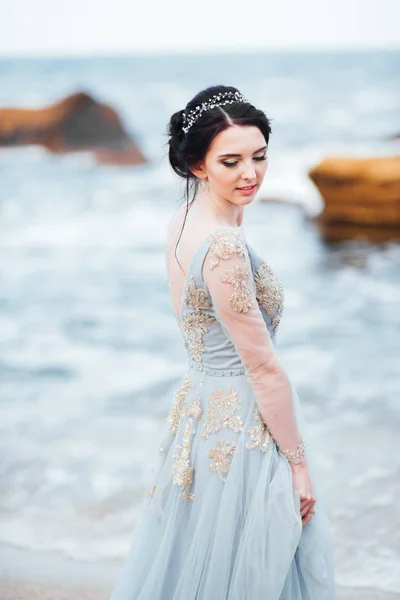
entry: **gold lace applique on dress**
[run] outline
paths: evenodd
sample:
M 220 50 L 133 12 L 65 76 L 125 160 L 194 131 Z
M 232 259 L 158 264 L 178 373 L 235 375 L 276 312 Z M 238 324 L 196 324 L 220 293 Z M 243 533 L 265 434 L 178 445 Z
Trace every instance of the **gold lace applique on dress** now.
M 210 324 L 214 322 L 216 319 L 204 313 L 191 312 L 186 314 L 182 318 L 182 327 L 185 339 L 185 346 L 190 356 L 195 362 L 200 363 L 205 350 L 203 339 L 203 335 L 208 331 Z
M 236 265 L 231 269 L 221 273 L 220 278 L 223 283 L 231 283 L 235 289 L 229 299 L 229 303 L 233 310 L 239 313 L 247 313 L 253 303 L 253 300 L 251 292 L 246 284 L 249 271 L 247 266 L 242 266 Z
M 284 298 L 284 290 L 281 283 L 270 266 L 264 262 L 257 270 L 254 277 L 256 288 L 256 296 L 257 300 L 264 310 L 269 314 L 274 314 L 272 319 L 273 330 L 275 334 L 279 324 L 283 310 Z
M 188 396 L 192 388 L 192 384 L 189 375 L 184 375 L 178 388 L 175 392 L 168 418 L 171 435 L 175 435 L 178 429 L 180 423 L 183 418 L 193 417 L 200 422 L 203 412 L 200 406 L 200 396 L 198 392 L 190 405 L 187 402 Z M 163 451 L 163 447 L 161 446 L 159 451 Z
M 146 513 L 148 513 L 150 505 L 150 503 L 158 487 L 156 484 L 154 485 L 153 485 L 151 489 L 146 492 L 144 497 L 145 499 L 145 504 L 146 504 L 144 509 Z
M 174 395 L 171 408 L 168 416 L 168 420 L 171 434 L 175 435 L 178 429 L 182 416 L 182 412 L 184 404 L 192 388 L 192 384 L 189 375 L 184 375 L 178 388 L 175 392 Z
M 182 329 L 185 342 L 185 346 L 189 355 L 195 362 L 200 363 L 203 355 L 205 351 L 205 347 L 203 341 L 203 335 L 208 331 L 209 327 L 216 319 L 205 313 L 200 311 L 211 308 L 211 305 L 207 298 L 205 290 L 196 287 L 195 275 L 191 275 L 191 283 L 186 284 L 187 295 L 184 300 L 185 305 L 189 307 L 194 312 L 188 312 L 181 317 Z
M 153 485 L 151 489 L 149 490 L 148 495 L 151 497 L 153 497 L 156 489 L 157 487 L 157 485 Z
M 184 303 L 190 308 L 196 311 L 200 311 L 204 309 L 210 309 L 211 305 L 207 297 L 207 295 L 204 289 L 198 288 L 196 286 L 196 280 L 194 275 L 191 275 L 191 283 L 186 284 L 185 288 L 188 294 L 185 298 Z
M 210 260 L 209 268 L 212 269 L 219 264 L 220 258 L 225 260 L 231 258 L 235 253 L 239 256 L 245 257 L 246 253 L 246 245 L 239 233 L 225 229 L 221 229 L 213 233 L 209 238 L 210 244 L 209 248 Z
M 202 416 L 203 412 L 200 406 L 200 396 L 198 392 L 193 400 L 191 405 L 184 403 L 182 410 L 182 418 L 187 417 L 194 417 L 198 421 L 200 421 Z
M 290 463 L 295 464 L 299 464 L 305 460 L 305 444 L 303 440 L 298 444 L 298 445 L 295 451 L 294 452 L 288 449 L 289 450 L 281 450 L 280 448 L 281 453 L 285 456 Z
M 236 432 L 240 432 L 243 426 L 243 422 L 240 416 L 235 414 L 239 407 L 239 401 L 236 390 L 232 387 L 227 390 L 216 390 L 211 393 L 208 402 L 208 407 L 206 416 L 206 420 L 203 426 L 202 439 L 208 439 L 212 433 L 216 433 L 222 428 L 229 428 Z
M 216 449 L 210 449 L 207 456 L 213 460 L 209 465 L 209 470 L 217 473 L 221 481 L 223 482 L 227 481 L 223 474 L 227 474 L 230 468 L 231 463 L 231 459 L 228 457 L 232 457 L 235 451 L 236 447 L 236 442 L 220 441 L 216 441 Z
M 187 423 L 185 429 L 182 442 L 182 445 L 175 446 L 173 453 L 173 457 L 174 463 L 172 468 L 173 476 L 173 485 L 175 485 L 183 488 L 183 491 L 181 495 L 182 500 L 186 502 L 190 500 L 194 500 L 195 495 L 194 493 L 190 494 L 188 491 L 192 483 L 194 470 L 190 463 L 191 443 L 191 438 L 194 434 L 193 421 L 190 417 Z
M 253 419 L 259 422 L 257 425 L 251 426 L 247 430 L 253 443 L 250 442 L 246 443 L 246 448 L 251 449 L 259 447 L 261 451 L 266 452 L 268 451 L 269 443 L 271 441 L 271 437 L 267 427 L 263 420 L 261 415 L 257 409 L 253 413 Z

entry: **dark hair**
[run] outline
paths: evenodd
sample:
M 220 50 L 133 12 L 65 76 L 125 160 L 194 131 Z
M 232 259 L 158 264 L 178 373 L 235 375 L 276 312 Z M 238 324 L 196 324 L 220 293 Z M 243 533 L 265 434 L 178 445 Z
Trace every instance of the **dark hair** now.
M 228 92 L 239 93 L 236 87 L 219 85 L 210 87 L 201 91 L 189 101 L 185 108 L 174 113 L 171 117 L 168 128 L 169 161 L 174 172 L 186 181 L 185 197 L 186 201 L 186 210 L 184 222 L 176 245 L 175 252 L 181 237 L 189 209 L 189 196 L 193 189 L 193 202 L 199 189 L 199 182 L 191 170 L 203 161 L 212 142 L 218 133 L 233 125 L 249 125 L 257 126 L 264 136 L 267 146 L 271 129 L 269 120 L 263 111 L 256 108 L 249 102 L 234 102 L 208 109 L 201 114 L 186 133 L 181 128 L 187 124 L 184 120 L 188 113 L 203 103 L 208 102 L 215 95 Z

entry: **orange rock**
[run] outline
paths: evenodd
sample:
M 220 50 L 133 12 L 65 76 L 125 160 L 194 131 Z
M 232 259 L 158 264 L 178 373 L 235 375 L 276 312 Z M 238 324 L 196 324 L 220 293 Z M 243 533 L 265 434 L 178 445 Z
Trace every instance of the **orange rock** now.
M 349 223 L 378 226 L 391 226 L 400 227 L 400 157 L 383 157 L 367 159 L 339 158 L 328 158 L 309 171 L 308 175 L 317 187 L 325 202 L 323 210 L 318 218 L 324 222 Z
M 353 240 L 355 239 L 377 243 L 392 241 L 398 243 L 400 240 L 400 228 L 393 226 L 379 226 L 368 225 L 368 226 L 351 223 L 333 222 L 322 220 L 318 217 L 314 217 L 312 220 L 323 239 L 328 242 L 335 242 Z
M 148 162 L 131 136 L 126 132 L 116 111 L 108 105 L 99 103 L 86 93 L 80 92 L 69 96 L 56 104 L 40 109 L 0 108 L 0 146 L 15 146 L 33 144 L 42 145 L 52 152 L 91 151 L 95 153 L 98 162 L 103 163 L 136 165 Z

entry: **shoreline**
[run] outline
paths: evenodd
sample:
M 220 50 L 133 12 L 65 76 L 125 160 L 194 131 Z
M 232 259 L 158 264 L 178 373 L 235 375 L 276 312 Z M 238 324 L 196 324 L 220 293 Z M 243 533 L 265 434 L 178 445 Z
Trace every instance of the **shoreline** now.
M 114 586 L 123 563 L 114 561 L 107 561 L 87 562 L 74 560 L 54 551 L 47 551 L 39 552 L 22 549 L 11 545 L 0 543 L 0 600 L 108 600 Z M 400 598 L 400 594 L 376 589 L 338 587 L 338 600 L 395 600 Z

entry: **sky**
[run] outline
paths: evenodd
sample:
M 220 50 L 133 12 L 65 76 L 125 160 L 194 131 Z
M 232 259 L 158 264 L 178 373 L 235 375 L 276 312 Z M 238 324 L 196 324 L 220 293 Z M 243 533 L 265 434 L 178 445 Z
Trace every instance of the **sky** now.
M 400 0 L 193 0 L 84 0 L 0 0 L 0 55 L 74 55 L 152 53 L 159 52 L 195 52 L 274 49 L 294 50 L 393 48 L 400 49 Z

